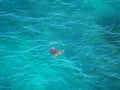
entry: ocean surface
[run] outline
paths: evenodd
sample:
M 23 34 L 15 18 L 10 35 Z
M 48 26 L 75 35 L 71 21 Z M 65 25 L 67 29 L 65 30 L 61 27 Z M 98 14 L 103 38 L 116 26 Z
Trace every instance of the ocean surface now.
M 120 90 L 120 0 L 0 0 L 0 90 Z M 50 54 L 49 50 L 51 47 L 55 47 L 59 50 L 66 50 L 63 54 L 55 58 Z

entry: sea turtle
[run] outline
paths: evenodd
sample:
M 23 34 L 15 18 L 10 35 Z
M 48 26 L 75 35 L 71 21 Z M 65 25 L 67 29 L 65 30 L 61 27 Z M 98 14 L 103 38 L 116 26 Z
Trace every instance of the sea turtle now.
M 65 50 L 60 51 L 58 50 L 54 47 L 53 46 L 50 50 L 50 53 L 53 54 L 54 57 L 58 57 L 57 56 L 62 54 L 64 51 Z

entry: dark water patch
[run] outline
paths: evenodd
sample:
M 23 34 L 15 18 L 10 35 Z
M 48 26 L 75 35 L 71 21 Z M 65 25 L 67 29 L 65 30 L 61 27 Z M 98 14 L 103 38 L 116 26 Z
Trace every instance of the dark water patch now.
M 119 39 L 120 35 L 120 26 L 114 26 L 112 29 L 112 30 L 105 32 L 104 37 L 107 41 L 109 43 L 114 45 L 119 48 L 120 48 L 119 45 L 120 47 L 120 37 Z
M 104 66 L 102 65 L 100 65 L 98 66 L 103 68 L 96 68 L 95 66 L 95 68 L 90 70 L 90 72 L 88 71 L 86 71 L 86 73 L 91 74 L 91 72 L 93 69 L 93 73 L 92 74 L 93 74 L 95 78 L 93 79 L 96 81 L 95 86 L 97 90 L 100 90 L 98 89 L 103 90 L 109 89 L 112 90 L 116 89 L 119 90 L 120 87 L 119 86 L 120 81 L 119 78 L 120 73 L 119 70 L 120 66 L 119 68 L 120 63 L 119 65 L 118 62 L 113 61 L 115 60 L 114 58 L 112 63 L 110 59 L 106 62 L 104 62 Z M 114 66 L 112 64 L 114 63 L 118 63 Z M 117 84 L 117 85 L 114 83 L 115 81 Z M 107 75 L 104 75 L 105 74 Z
M 1 11 L 7 13 L 14 13 L 18 15 L 19 14 L 21 16 L 38 17 L 45 17 L 48 13 L 49 12 L 51 7 L 53 6 L 49 5 L 47 4 L 49 3 L 42 1 L 41 3 L 37 1 L 31 2 L 28 0 L 24 0 L 16 1 L 12 0 L 10 1 L 4 0 L 0 3 L 1 9 Z M 6 6 L 7 4 L 7 8 Z
M 4 77 L 0 76 L 0 90 L 12 90 L 12 88 L 10 86 L 11 82 L 9 78 L 8 79 Z
M 119 53 L 120 55 L 119 50 L 119 46 L 117 47 L 113 45 L 109 44 L 103 44 L 95 46 L 94 51 L 94 52 L 96 55 L 106 61 L 107 59 L 108 62 L 109 60 L 110 59 L 118 59 L 119 57 Z M 106 59 L 106 60 L 105 60 L 105 59 Z
M 15 1 L 13 0 L 10 1 L 6 0 L 2 0 L 2 2 L 0 2 L 0 5 L 1 9 L 0 7 L 1 11 L 4 11 L 6 13 L 12 13 L 19 12 L 19 10 L 24 9 L 25 10 L 30 8 L 27 7 L 31 5 L 30 4 L 28 0 Z
M 120 45 L 120 41 L 119 43 L 120 39 L 119 36 L 120 38 L 120 25 L 119 27 L 120 21 L 120 16 L 119 18 L 120 14 L 117 12 L 113 12 L 112 14 L 100 17 L 98 23 L 99 24 L 103 27 L 107 29 L 106 30 L 102 32 L 104 33 L 103 36 L 106 41 L 111 44 L 116 45 L 114 46 L 119 47 Z
M 99 75 L 94 78 L 95 82 L 95 84 L 94 89 L 97 90 L 119 90 L 120 89 L 119 85 L 120 87 L 119 83 L 120 85 L 120 81 L 112 77 L 111 78 L 108 74 L 107 76 L 105 75 L 97 74 Z
M 20 28 L 21 24 L 22 23 L 19 23 L 16 19 L 9 17 L 4 16 L 0 16 L 0 32 L 7 32 L 11 31 L 12 33 L 13 30 L 16 31 L 16 29 Z
M 120 4 L 119 6 L 120 1 L 119 0 L 115 0 L 114 3 L 112 0 L 108 0 L 107 2 L 107 0 L 103 0 L 103 4 L 104 3 L 113 7 L 113 9 L 118 10 L 120 9 Z

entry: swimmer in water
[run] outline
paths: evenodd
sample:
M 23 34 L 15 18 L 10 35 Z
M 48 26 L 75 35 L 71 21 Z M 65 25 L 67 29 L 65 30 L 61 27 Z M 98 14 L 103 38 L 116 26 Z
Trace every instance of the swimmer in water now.
M 53 46 L 50 50 L 50 53 L 53 54 L 53 57 L 57 57 L 57 56 L 62 54 L 64 51 L 65 50 L 59 51 L 54 47 Z

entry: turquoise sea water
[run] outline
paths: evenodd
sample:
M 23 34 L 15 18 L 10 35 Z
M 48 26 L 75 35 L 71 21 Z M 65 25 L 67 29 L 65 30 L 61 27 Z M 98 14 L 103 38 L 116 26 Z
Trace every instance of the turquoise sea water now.
M 120 90 L 120 0 L 0 0 L 0 90 Z M 64 49 L 65 51 L 63 55 L 53 58 L 49 51 L 50 47 L 55 47 L 60 50 Z

